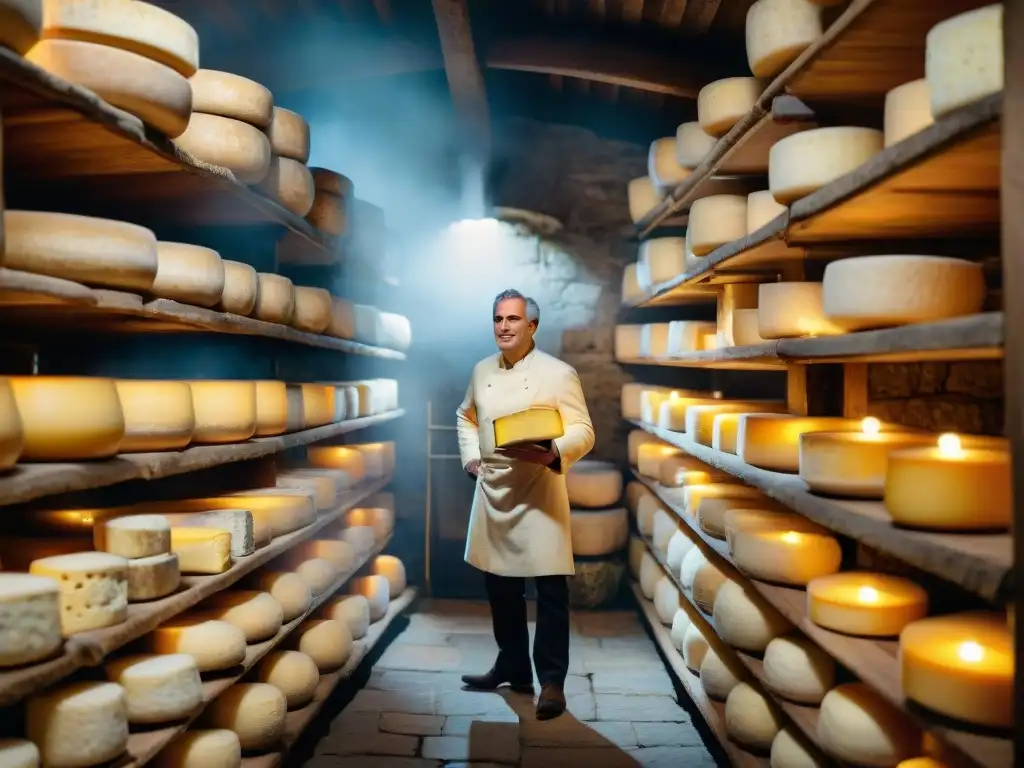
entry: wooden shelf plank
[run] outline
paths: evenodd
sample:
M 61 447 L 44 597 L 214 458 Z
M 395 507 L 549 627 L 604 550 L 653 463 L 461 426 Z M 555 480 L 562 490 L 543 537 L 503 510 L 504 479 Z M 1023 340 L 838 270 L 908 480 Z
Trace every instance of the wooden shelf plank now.
M 310 539 L 319 531 L 340 519 L 344 513 L 389 484 L 390 476 L 362 483 L 348 492 L 336 508 L 321 516 L 312 524 L 274 540 L 251 555 L 235 559 L 229 571 L 215 575 L 183 578 L 183 589 L 169 597 L 154 601 L 129 605 L 127 621 L 119 625 L 75 634 L 66 641 L 61 655 L 52 660 L 24 667 L 0 670 L 0 706 L 7 706 L 58 681 L 78 669 L 99 664 L 106 656 L 132 641 L 150 632 L 162 623 L 231 585 L 300 542 Z
M 316 428 L 273 437 L 257 438 L 241 443 L 225 445 L 197 446 L 178 451 L 154 453 L 122 454 L 113 459 L 85 463 L 19 464 L 0 477 L 0 506 L 24 502 L 50 495 L 97 488 L 137 479 L 154 479 L 182 474 L 224 464 L 258 458 L 345 434 L 393 420 L 404 415 L 405 411 L 401 409 L 373 416 L 348 420 Z
M 14 306 L 25 305 L 34 306 L 43 305 L 52 310 L 52 305 L 57 304 L 94 305 L 98 304 L 98 297 L 91 289 L 74 282 L 0 267 L 0 306 Z
M 881 552 L 895 557 L 915 567 L 951 582 L 989 601 L 1000 601 L 1012 592 L 1013 557 L 1010 534 L 983 534 L 977 535 L 913 531 L 895 527 L 881 502 L 842 500 L 812 494 L 799 476 L 768 471 L 750 466 L 733 454 L 724 453 L 696 443 L 683 434 L 671 432 L 637 422 L 631 422 L 638 427 L 754 487 L 812 520 Z

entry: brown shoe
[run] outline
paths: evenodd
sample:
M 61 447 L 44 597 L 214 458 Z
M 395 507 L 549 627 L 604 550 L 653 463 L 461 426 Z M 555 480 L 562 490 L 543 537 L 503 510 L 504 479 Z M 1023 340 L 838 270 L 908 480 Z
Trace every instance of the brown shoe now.
M 562 714 L 566 708 L 566 700 L 562 686 L 552 683 L 545 683 L 542 688 L 536 707 L 536 716 L 538 720 L 546 720 L 555 718 Z

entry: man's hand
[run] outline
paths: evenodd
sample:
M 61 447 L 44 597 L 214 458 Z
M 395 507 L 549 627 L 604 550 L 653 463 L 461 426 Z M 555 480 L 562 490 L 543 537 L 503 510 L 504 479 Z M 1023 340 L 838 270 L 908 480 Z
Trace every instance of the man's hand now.
M 471 475 L 475 477 L 479 477 L 480 473 L 481 460 L 477 459 L 472 459 L 466 466 L 466 471 Z
M 552 446 L 546 449 L 538 446 L 529 447 L 525 446 L 515 446 L 498 449 L 496 452 L 508 457 L 537 464 L 544 466 L 550 466 L 557 460 L 558 455 Z

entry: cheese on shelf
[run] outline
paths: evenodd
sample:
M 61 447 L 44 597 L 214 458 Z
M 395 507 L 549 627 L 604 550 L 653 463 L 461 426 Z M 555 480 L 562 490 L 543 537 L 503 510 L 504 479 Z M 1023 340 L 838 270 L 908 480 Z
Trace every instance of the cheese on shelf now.
M 90 90 L 106 102 L 131 114 L 169 138 L 176 138 L 186 132 L 192 108 L 192 94 L 187 79 L 169 67 L 133 52 L 97 43 L 74 40 L 43 39 L 25 53 L 25 59 L 52 74 Z
M 732 402 L 724 401 L 709 405 L 693 405 L 687 409 L 685 420 L 685 430 L 690 440 L 702 445 L 711 446 L 713 439 L 714 421 L 716 416 L 722 413 L 786 413 L 785 403 L 773 401 L 760 401 Z
M 223 262 L 218 252 L 205 247 L 181 243 L 160 241 L 157 245 L 158 251 L 158 270 L 151 289 L 154 296 L 204 307 L 214 307 L 222 298 L 225 285 L 225 272 Z
M 773 510 L 778 508 L 774 502 L 766 498 L 762 499 L 718 497 L 705 496 L 699 500 L 696 506 L 696 515 L 698 523 L 702 531 L 715 538 L 724 540 L 726 536 L 726 515 L 733 510 Z
M 697 674 L 709 649 L 709 644 L 695 623 L 690 623 L 683 634 L 682 647 L 682 654 L 684 662 L 688 669 Z
M 660 475 L 660 465 L 664 459 L 682 454 L 682 450 L 669 444 L 658 442 L 642 443 L 637 450 L 637 470 L 643 477 L 656 478 Z
M 730 693 L 742 680 L 746 676 L 741 666 L 732 658 L 723 659 L 710 646 L 700 666 L 699 676 L 702 687 L 709 698 L 720 701 L 725 701 Z
M 892 88 L 886 95 L 884 109 L 884 146 L 889 147 L 926 128 L 934 122 L 931 111 L 930 95 L 927 80 L 923 78 Z
M 828 127 L 801 131 L 783 139 L 771 147 L 769 159 L 769 188 L 776 201 L 787 205 L 818 190 L 862 165 L 883 149 L 884 139 L 882 131 L 859 127 Z
M 688 596 L 692 597 L 694 584 L 696 580 L 697 572 L 708 562 L 706 557 L 701 549 L 694 545 L 685 555 L 680 565 L 679 572 L 679 579 L 684 591 Z
M 1003 19 L 1003 3 L 997 3 L 969 11 L 947 19 L 935 25 L 926 36 L 925 71 L 930 93 L 932 115 L 938 118 L 989 95 L 1001 92 L 1004 86 Z
M 7 768 L 40 768 L 40 755 L 38 747 L 29 740 L 4 738 L 0 740 L 0 764 Z M 0 43 L 4 42 L 0 36 Z
M 743 461 L 754 466 L 781 472 L 797 472 L 799 468 L 799 445 L 800 435 L 809 432 L 859 431 L 862 425 L 860 420 L 838 417 L 803 417 L 778 414 L 753 413 L 739 415 L 736 443 L 737 454 Z
M 36 44 L 41 34 L 43 22 L 43 0 L 4 0 L 0 5 L 0 45 L 9 48 L 19 54 L 23 55 Z M 23 750 L 12 747 L 12 754 L 24 755 Z M 11 768 L 21 768 L 17 764 Z
M 624 268 L 620 291 L 621 295 L 621 303 L 624 305 L 632 305 L 641 301 L 645 295 L 645 291 L 639 286 L 638 264 L 635 262 L 629 264 Z
M 219 509 L 192 513 L 162 513 L 173 527 L 186 527 L 219 529 L 229 532 L 231 536 L 231 553 L 233 557 L 243 557 L 253 553 L 255 549 L 266 545 L 271 539 L 271 532 L 268 525 L 255 522 L 251 511 L 243 509 Z
M 712 615 L 714 602 L 721 587 L 729 578 L 716 564 L 705 559 L 697 568 L 693 575 L 692 586 L 692 598 L 697 605 L 705 614 Z
M 765 339 L 772 339 L 835 335 L 842 333 L 843 329 L 832 321 L 825 313 L 823 302 L 823 284 L 816 282 L 762 283 L 759 288 L 758 309 L 758 334 Z
M 716 597 L 713 612 L 714 625 L 721 639 L 733 647 L 753 653 L 763 653 L 771 641 L 792 628 L 791 623 L 761 597 L 751 585 L 745 585 L 737 581 L 727 580 L 721 586 Z
M 564 430 L 560 412 L 555 408 L 535 407 L 494 419 L 494 447 L 501 448 L 556 439 L 563 436 Z
M 676 574 L 680 574 L 682 564 L 689 552 L 695 547 L 695 542 L 689 537 L 688 530 L 685 526 L 680 525 L 670 538 L 666 554 L 666 563 L 671 571 Z
M 114 659 L 105 663 L 105 671 L 108 678 L 124 689 L 128 721 L 133 724 L 156 724 L 172 722 L 192 715 L 203 702 L 203 686 L 193 657 L 184 653 L 163 655 L 135 655 Z
M 311 171 L 314 177 L 316 188 L 337 196 L 343 198 L 348 198 L 352 196 L 354 191 L 354 186 L 351 180 L 338 172 L 320 167 L 311 167 Z
M 838 686 L 827 693 L 821 703 L 817 729 L 817 743 L 830 755 L 840 761 L 869 766 L 890 766 L 921 753 L 921 733 L 901 710 L 862 683 L 851 683 Z
M 79 552 L 74 554 L 58 555 L 32 561 L 29 570 L 31 574 L 50 578 L 58 582 L 60 589 L 60 617 L 62 634 L 66 637 L 79 632 L 111 626 L 124 622 L 127 616 L 127 579 L 128 563 L 124 558 L 101 552 Z
M 710 136 L 719 137 L 724 135 L 751 111 L 764 89 L 764 83 L 754 77 L 733 77 L 716 81 L 704 86 L 699 92 L 697 101 L 698 119 L 701 129 Z
M 128 723 L 125 690 L 119 685 L 108 682 L 79 682 L 57 688 L 30 698 L 25 708 L 25 734 L 39 749 L 43 764 L 49 768 L 78 768 L 104 763 L 120 756 L 126 749 L 128 738 Z
M 653 600 L 655 595 L 655 591 L 658 581 L 664 577 L 664 572 L 659 564 L 651 554 L 650 552 L 645 550 L 641 558 L 639 573 L 639 581 L 644 597 L 649 600 Z
M 348 228 L 347 200 L 316 187 L 313 203 L 305 217 L 308 222 L 323 233 L 337 237 L 345 234 Z
M 376 575 L 354 578 L 349 585 L 349 593 L 355 595 L 363 595 L 367 600 L 369 605 L 371 622 L 376 622 L 382 619 L 386 614 L 390 593 L 388 581 L 382 576 Z
M 678 277 L 686 272 L 686 242 L 684 237 L 662 237 L 644 241 L 640 244 L 638 261 L 636 267 L 636 279 L 641 292 L 646 293 L 656 286 Z
M 304 557 L 298 553 L 288 559 L 295 572 L 309 587 L 311 594 L 315 597 L 324 593 L 333 585 L 340 575 L 339 570 L 333 563 L 323 558 L 315 557 Z
M 627 441 L 628 458 L 631 466 L 637 467 L 639 460 L 639 455 L 641 446 L 652 444 L 667 446 L 666 444 L 644 430 L 634 429 L 628 434 Z
M 0 667 L 13 667 L 40 661 L 54 654 L 62 646 L 60 582 L 54 578 L 9 572 L 0 574 L 0 615 L 3 619 L 0 623 Z
M 258 280 L 256 271 L 250 265 L 234 261 L 221 259 L 225 274 L 224 289 L 220 298 L 220 307 L 223 311 L 243 316 L 248 316 L 252 314 L 255 308 L 258 290 Z
M 230 730 L 237 734 L 242 750 L 268 750 L 278 745 L 284 733 L 287 702 L 284 695 L 277 687 L 264 683 L 236 683 L 208 704 L 199 721 L 205 727 Z
M 273 96 L 267 88 L 249 79 L 227 72 L 199 68 L 189 79 L 192 92 L 192 108 L 194 112 L 220 116 L 244 122 L 260 128 L 269 128 L 273 117 Z
M 654 592 L 654 606 L 659 619 L 664 626 L 671 626 L 676 613 L 681 607 L 682 597 L 678 589 L 671 579 L 663 575 L 656 584 Z
M 670 323 L 648 323 L 641 326 L 640 347 L 640 358 L 665 358 L 668 354 L 668 343 Z
M 261 437 L 281 434 L 286 430 L 287 422 L 287 401 L 286 386 L 284 382 L 268 380 L 254 381 L 256 392 L 256 425 L 254 436 Z
M 345 516 L 345 524 L 350 527 L 367 527 L 373 530 L 376 541 L 381 541 L 391 534 L 394 528 L 394 512 L 386 508 L 378 508 L 360 507 L 349 510 Z
M 272 119 L 267 131 L 274 154 L 304 164 L 308 161 L 310 152 L 310 129 L 308 123 L 298 114 L 290 110 L 275 106 L 272 113 Z
M 935 256 L 909 255 L 880 255 L 844 259 L 830 263 L 824 268 L 822 309 L 829 321 L 846 331 L 856 331 L 935 321 L 977 313 L 983 308 L 986 290 L 982 264 L 960 259 Z
M 281 628 L 284 618 L 282 606 L 268 593 L 257 591 L 240 591 L 228 590 L 216 594 L 201 603 L 198 609 L 199 614 L 215 620 L 225 621 L 242 629 L 248 644 L 258 643 L 273 638 Z
M 636 512 L 636 521 L 637 529 L 641 535 L 650 538 L 653 534 L 654 517 L 659 510 L 663 510 L 661 503 L 653 494 L 648 493 L 644 495 L 638 500 Z
M 793 734 L 789 728 L 783 728 L 777 735 L 772 743 L 770 754 L 770 764 L 772 768 L 826 768 L 827 764 L 824 759 L 817 754 L 812 752 Z
M 752 308 L 756 310 L 759 288 L 757 283 L 731 283 L 722 286 L 719 290 L 717 301 L 717 347 L 730 347 L 736 344 L 733 331 L 733 316 L 736 310 Z
M 181 575 L 178 556 L 173 553 L 165 553 L 156 555 L 128 560 L 128 599 L 130 603 L 140 602 L 162 598 L 174 593 L 180 585 Z
M 248 123 L 226 117 L 196 111 L 192 112 L 185 129 L 175 140 L 176 145 L 198 160 L 228 169 L 242 184 L 257 184 L 268 174 L 272 157 L 269 140 L 262 131 Z
M 715 469 L 699 460 L 691 456 L 681 454 L 667 457 L 662 460 L 659 465 L 658 481 L 663 487 L 676 488 L 699 484 L 722 482 L 728 479 L 728 475 Z
M 191 389 L 187 382 L 175 381 L 122 380 L 115 381 L 125 425 L 125 433 L 118 449 L 120 453 L 150 452 L 182 449 L 191 441 L 195 425 L 195 417 Z
M 686 514 L 695 518 L 700 504 L 705 498 L 717 498 L 748 499 L 754 501 L 760 501 L 765 498 L 762 492 L 754 488 L 737 483 L 726 482 L 724 483 L 713 483 L 705 485 L 693 485 L 685 487 L 683 493 L 683 503 Z
M 762 693 L 746 683 L 740 683 L 730 693 L 725 704 L 725 724 L 728 736 L 743 745 L 766 752 L 782 726 L 782 720 L 773 703 Z
M 339 538 L 351 545 L 355 552 L 364 555 L 371 551 L 376 544 L 377 536 L 373 528 L 366 526 L 354 526 L 343 529 L 339 534 Z
M 312 701 L 320 679 L 319 671 L 314 661 L 307 655 L 298 651 L 274 651 L 266 656 L 258 665 L 256 677 L 259 682 L 271 685 L 279 690 L 285 697 L 286 705 L 289 710 L 299 709 Z
M 717 451 L 735 454 L 739 420 L 742 413 L 726 413 L 716 415 L 713 428 L 712 448 Z
M 350 656 L 354 641 L 345 623 L 330 619 L 316 619 L 304 622 L 289 638 L 289 644 L 297 650 L 311 657 L 321 673 L 332 672 L 342 667 Z M 386 581 L 383 586 L 386 593 Z M 383 577 L 368 577 L 379 578 L 383 581 Z
M 4 379 L 0 379 L 0 471 L 7 470 L 15 464 L 22 451 L 24 438 L 23 427 L 14 396 L 9 383 Z
M 716 138 L 706 133 L 699 122 L 694 121 L 680 124 L 677 129 L 676 138 L 676 160 L 683 167 L 693 169 L 699 165 L 716 144 Z
M 299 490 L 311 493 L 318 513 L 325 512 L 331 510 L 336 506 L 340 489 L 335 479 L 327 475 L 303 475 L 287 473 L 279 473 L 275 479 L 275 486 L 278 488 Z
M 192 442 L 204 444 L 218 444 L 244 441 L 252 437 L 256 428 L 256 385 L 253 381 L 193 380 L 189 382 L 192 395 L 195 423 Z
M 691 169 L 680 165 L 676 155 L 676 137 L 667 137 L 657 139 L 651 144 L 648 157 L 648 175 L 654 185 L 664 188 L 672 188 L 686 180 L 691 173 Z
M 242 763 L 240 739 L 234 732 L 224 729 L 187 730 L 177 736 L 153 758 L 153 764 L 158 768 L 240 768 Z
M 815 624 L 834 631 L 856 636 L 895 637 L 909 623 L 925 617 L 928 611 L 928 596 L 924 589 L 908 579 L 889 575 L 852 571 L 816 578 L 807 585 L 808 616 Z
M 699 198 L 693 202 L 690 209 L 687 236 L 693 253 L 697 256 L 704 256 L 725 244 L 745 236 L 746 232 L 747 198 L 742 195 L 730 195 L 722 194 Z
M 652 494 L 650 490 L 640 482 L 632 479 L 627 485 L 625 492 L 625 501 L 627 509 L 635 516 L 641 499 Z
M 801 532 L 825 534 L 829 531 L 825 527 L 811 521 L 797 513 L 788 511 L 776 511 L 774 507 L 763 508 L 759 505 L 751 505 L 749 509 L 737 508 L 727 510 L 724 518 L 725 536 L 727 543 L 731 548 L 733 538 L 738 531 L 758 531 Z
M 215 574 L 224 572 L 231 567 L 231 534 L 227 531 L 209 528 L 172 527 L 171 532 L 171 547 L 173 552 L 178 555 L 180 569 L 183 573 L 202 574 Z
M 393 440 L 383 442 L 359 444 L 352 446 L 363 454 L 365 469 L 368 477 L 382 477 L 392 474 L 395 468 L 395 448 Z
M 379 345 L 405 352 L 411 345 L 412 340 L 411 325 L 408 318 L 400 314 L 382 311 L 379 315 Z
M 269 273 L 258 273 L 258 281 L 259 287 L 255 311 L 255 315 L 258 319 L 268 322 L 287 325 L 292 322 L 295 311 L 295 290 L 291 280 L 281 275 Z
M 371 564 L 371 569 L 374 575 L 383 576 L 387 581 L 389 589 L 389 600 L 396 598 L 404 592 L 407 586 L 407 580 L 405 566 L 399 558 L 391 555 L 378 555 Z
M 193 657 L 200 672 L 216 671 L 230 668 L 243 662 L 246 654 L 246 642 L 243 630 L 227 622 L 196 616 L 178 616 L 161 625 L 145 637 L 150 651 L 160 654 L 171 654 L 184 653 Z
M 325 606 L 323 613 L 324 618 L 335 620 L 346 624 L 354 640 L 362 639 L 368 631 L 370 623 L 370 609 L 369 602 L 364 595 L 348 595 L 336 598 Z
M 708 336 L 714 337 L 717 325 L 713 322 L 691 321 L 672 321 L 668 324 L 667 353 L 669 357 L 682 356 L 694 352 L 703 351 L 709 348 L 705 341 Z
M 333 386 L 314 384 L 301 384 L 303 411 L 303 423 L 305 430 L 326 425 L 333 421 L 335 412 L 335 391 Z
M 836 662 L 823 650 L 809 639 L 801 635 L 777 637 L 770 642 L 764 652 L 762 681 L 769 690 L 781 697 L 800 704 L 817 705 L 836 682 Z
M 763 343 L 767 340 L 761 336 L 759 330 L 758 309 L 738 309 L 733 311 L 731 318 L 731 324 L 734 346 L 741 346 L 754 345 Z
M 752 73 L 759 78 L 772 78 L 780 73 L 822 35 L 821 8 L 808 0 L 758 0 L 749 9 L 746 16 L 745 33 L 747 59 Z
M 615 325 L 614 350 L 615 359 L 620 362 L 625 362 L 641 358 L 640 348 L 643 326 L 638 324 L 631 324 L 627 325 Z
M 746 219 L 746 234 L 752 234 L 788 210 L 786 206 L 776 201 L 770 189 L 751 193 L 747 196 Z M 806 0 L 799 0 L 805 3 Z
M 692 623 L 688 615 L 682 608 L 675 613 L 670 630 L 670 639 L 674 648 L 682 653 L 686 633 Z
M 573 509 L 570 518 L 571 524 L 573 553 L 577 556 L 598 556 L 611 554 L 619 551 L 626 545 L 628 537 L 628 514 L 625 508 L 618 509 L 586 510 Z
M 757 579 L 773 583 L 804 586 L 814 578 L 835 573 L 840 569 L 842 553 L 838 540 L 826 534 L 785 531 L 739 529 L 731 536 L 730 549 L 734 562 L 741 571 Z
M 125 558 L 144 558 L 171 552 L 171 529 L 168 520 L 160 515 L 144 515 L 118 517 L 107 520 L 95 525 L 93 529 L 95 549 Z
M 300 544 L 291 550 L 292 555 L 298 555 L 301 559 L 318 558 L 329 562 L 339 574 L 350 571 L 355 561 L 356 554 L 352 546 L 347 542 L 338 540 L 320 539 L 315 539 Z
M 715 397 L 687 397 L 673 391 L 655 393 L 644 398 L 652 405 L 650 409 L 644 408 L 643 421 L 656 426 L 661 429 L 674 432 L 685 432 L 686 416 L 688 408 L 694 405 L 716 404 L 722 401 Z M 652 418 L 649 422 L 647 418 L 649 414 Z
M 313 180 L 308 169 L 302 162 L 274 154 L 271 158 L 266 174 L 260 181 L 258 187 L 264 194 L 280 203 L 284 208 L 300 217 L 306 216 L 313 207 L 315 196 Z
M 680 528 L 681 522 L 673 512 L 664 507 L 659 505 L 653 513 L 651 527 L 652 531 L 651 542 L 654 549 L 662 557 L 666 556 L 669 544 L 673 536 Z
M 355 339 L 362 343 L 376 346 L 378 343 L 380 310 L 374 305 L 353 303 L 353 309 L 355 324 Z
M 645 176 L 633 179 L 628 183 L 627 190 L 628 206 L 631 219 L 634 223 L 638 223 L 665 199 L 665 193 L 657 187 L 649 176 Z
M 622 474 L 614 463 L 589 460 L 581 460 L 572 465 L 565 476 L 567 492 L 570 505 L 575 507 L 592 508 L 609 507 L 618 503 L 622 495 Z
M 265 591 L 282 607 L 282 622 L 289 622 L 304 614 L 312 604 L 312 594 L 310 588 L 302 578 L 296 574 L 290 572 L 276 571 L 264 571 L 255 575 L 250 582 L 250 586 Z

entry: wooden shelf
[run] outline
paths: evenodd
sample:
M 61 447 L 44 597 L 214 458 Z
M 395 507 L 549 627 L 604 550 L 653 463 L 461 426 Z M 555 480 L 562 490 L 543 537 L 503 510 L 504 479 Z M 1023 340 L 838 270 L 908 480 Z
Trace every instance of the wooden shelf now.
M 915 531 L 895 527 L 881 502 L 844 500 L 812 494 L 797 475 L 772 472 L 750 466 L 733 454 L 724 453 L 696 443 L 683 434 L 660 429 L 634 421 L 634 425 L 754 487 L 812 520 L 878 551 L 895 557 L 915 567 L 951 582 L 987 600 L 1000 602 L 1013 593 L 1013 574 L 1012 540 L 1010 534 L 962 534 Z
M 155 453 L 121 454 L 114 459 L 84 463 L 20 463 L 0 477 L 0 506 L 24 502 L 50 495 L 98 488 L 138 479 L 148 480 L 177 475 L 230 463 L 258 458 L 349 433 L 396 419 L 404 415 L 405 411 L 400 409 L 373 416 L 348 420 L 316 428 L 273 437 L 255 438 L 243 443 L 191 447 L 184 450 Z
M 363 483 L 348 492 L 343 500 L 334 510 L 322 515 L 310 525 L 275 539 L 271 543 L 248 556 L 235 559 L 230 570 L 217 575 L 183 577 L 181 590 L 169 597 L 154 601 L 129 604 L 127 621 L 118 625 L 76 634 L 66 640 L 62 653 L 54 659 L 23 667 L 0 670 L 0 706 L 10 705 L 33 693 L 43 689 L 80 668 L 98 665 L 106 656 L 132 641 L 150 632 L 162 623 L 194 606 L 204 599 L 228 587 L 300 542 L 310 539 L 319 531 L 340 519 L 344 513 L 389 484 L 390 476 Z

